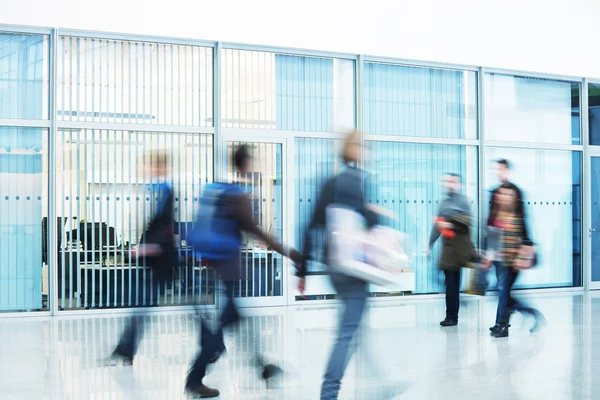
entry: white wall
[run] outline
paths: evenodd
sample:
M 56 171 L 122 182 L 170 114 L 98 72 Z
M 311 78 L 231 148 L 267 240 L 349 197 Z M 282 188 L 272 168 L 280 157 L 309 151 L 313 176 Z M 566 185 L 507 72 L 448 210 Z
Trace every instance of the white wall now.
M 600 77 L 600 53 L 594 51 L 597 41 L 594 29 L 600 15 L 600 2 L 592 0 L 371 0 L 342 1 L 338 0 L 305 0 L 292 2 L 283 0 L 105 0 L 101 1 L 67 0 L 0 0 L 0 23 L 155 35 L 315 49 L 423 60 L 447 62 L 562 74 Z

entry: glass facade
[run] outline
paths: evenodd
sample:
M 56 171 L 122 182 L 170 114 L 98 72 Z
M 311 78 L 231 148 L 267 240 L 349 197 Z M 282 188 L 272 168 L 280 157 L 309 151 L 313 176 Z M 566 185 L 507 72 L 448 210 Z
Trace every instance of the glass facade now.
M 440 177 L 449 171 L 460 175 L 476 221 L 471 235 L 478 246 L 489 210 L 489 192 L 498 186 L 493 161 L 503 157 L 512 163 L 511 178 L 524 191 L 529 230 L 538 247 L 540 266 L 520 278 L 520 288 L 580 287 L 600 280 L 595 255 L 595 225 L 585 218 L 597 214 L 595 172 L 600 154 L 600 123 L 596 122 L 600 100 L 600 85 L 581 79 L 555 79 L 466 67 L 414 65 L 375 58 L 201 42 L 81 33 L 56 36 L 0 31 L 0 201 L 5 202 L 0 213 L 0 311 L 48 310 L 52 311 L 166 305 L 217 305 L 216 272 L 194 256 L 184 237 L 193 226 L 203 186 L 212 181 L 244 180 L 257 224 L 279 240 L 300 248 L 319 193 L 326 180 L 344 168 L 340 155 L 345 132 L 361 128 L 368 153 L 364 165 L 367 202 L 389 209 L 395 216 L 381 222 L 408 234 L 413 284 L 403 294 L 429 294 L 443 291 L 443 280 L 435 265 L 440 249 L 435 246 L 431 259 L 426 257 L 428 237 L 443 194 Z M 172 268 L 173 283 L 155 295 L 149 289 L 153 274 L 142 263 L 129 260 L 130 249 L 140 242 L 149 218 L 157 207 L 157 182 L 147 174 L 157 150 L 165 150 L 171 155 L 168 178 L 175 191 L 175 230 L 182 263 Z M 241 277 L 235 295 L 248 305 L 283 305 L 295 301 L 292 265 L 249 235 L 241 251 Z M 242 143 L 249 146 L 254 157 L 253 172 L 245 177 L 236 176 L 231 164 L 232 151 Z M 322 257 L 324 236 L 316 237 L 315 260 L 308 264 L 309 274 L 326 280 Z M 331 297 L 333 289 L 317 285 L 311 295 Z M 588 192 L 585 167 L 592 165 Z M 582 240 L 590 229 L 591 247 Z M 372 287 L 378 296 L 386 289 Z

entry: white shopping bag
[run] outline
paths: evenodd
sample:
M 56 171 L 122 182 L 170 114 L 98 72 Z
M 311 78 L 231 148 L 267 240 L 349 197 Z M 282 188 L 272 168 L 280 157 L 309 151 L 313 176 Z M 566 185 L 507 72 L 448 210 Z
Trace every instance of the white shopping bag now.
M 328 263 L 331 268 L 341 273 L 361 279 L 380 286 L 392 286 L 396 287 L 404 281 L 400 275 L 409 263 L 409 259 L 404 250 L 406 236 L 400 232 L 390 228 L 379 226 L 367 230 L 364 218 L 354 210 L 336 206 L 329 206 L 326 212 L 327 223 L 329 255 Z

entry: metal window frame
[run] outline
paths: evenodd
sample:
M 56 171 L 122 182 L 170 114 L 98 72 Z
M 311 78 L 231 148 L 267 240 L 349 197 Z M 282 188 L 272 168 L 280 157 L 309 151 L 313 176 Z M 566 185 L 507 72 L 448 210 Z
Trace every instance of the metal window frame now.
M 485 197 L 485 157 L 487 147 L 500 147 L 523 149 L 577 151 L 582 153 L 582 214 L 584 218 L 582 225 L 582 235 L 589 231 L 590 205 L 590 157 L 600 155 L 600 146 L 589 145 L 588 103 L 588 84 L 600 84 L 600 78 L 592 78 L 518 70 L 378 56 L 239 43 L 160 36 L 128 34 L 72 29 L 64 29 L 0 24 L 0 33 L 17 34 L 48 35 L 49 39 L 49 65 L 48 82 L 49 110 L 48 119 L 42 120 L 20 119 L 0 119 L 0 126 L 35 127 L 48 129 L 48 202 L 49 232 L 56 232 L 56 137 L 58 129 L 90 129 L 142 131 L 151 132 L 213 134 L 214 179 L 219 179 L 222 172 L 222 142 L 227 138 L 244 134 L 247 140 L 274 139 L 286 143 L 286 155 L 294 155 L 294 138 L 344 139 L 345 133 L 268 130 L 222 127 L 222 50 L 226 49 L 275 53 L 309 57 L 355 60 L 355 125 L 358 130 L 364 129 L 364 63 L 382 63 L 403 66 L 477 72 L 477 95 L 478 139 L 453 139 L 364 134 L 363 140 L 449 145 L 478 146 L 478 158 L 479 209 L 481 217 L 486 214 Z M 58 42 L 61 36 L 205 47 L 213 48 L 213 127 L 61 121 L 57 117 L 57 56 Z M 499 74 L 527 78 L 540 78 L 580 84 L 581 145 L 487 140 L 485 128 L 485 74 Z M 0 318 L 12 316 L 42 317 L 47 315 L 117 314 L 144 310 L 133 308 L 58 311 L 58 303 L 54 297 L 57 292 L 57 261 L 56 236 L 48 235 L 49 278 L 48 310 L 29 313 L 0 313 Z M 590 242 L 582 238 L 583 290 L 589 290 L 591 266 Z M 582 288 L 558 288 L 529 289 L 534 293 L 568 291 L 577 291 Z M 287 204 L 293 195 L 292 175 L 288 174 Z M 161 307 L 158 311 L 181 310 L 191 309 L 190 306 Z M 293 227 L 284 227 L 288 239 L 292 244 L 294 237 Z M 287 305 L 292 304 L 292 291 L 288 288 Z M 318 300 L 310 303 L 321 303 L 329 300 Z M 414 299 L 422 299 L 423 295 L 415 295 Z M 297 306 L 304 303 L 293 301 Z M 289 213 L 294 213 L 287 205 Z

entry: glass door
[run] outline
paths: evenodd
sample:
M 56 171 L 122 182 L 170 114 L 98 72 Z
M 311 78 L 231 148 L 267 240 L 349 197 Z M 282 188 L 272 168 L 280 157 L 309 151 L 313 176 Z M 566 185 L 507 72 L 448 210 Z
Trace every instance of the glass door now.
M 590 289 L 600 289 L 600 156 L 590 156 L 590 177 L 591 183 L 590 188 L 591 192 L 590 197 L 590 219 L 589 232 L 591 257 L 590 270 Z
M 246 141 L 236 137 L 225 137 L 222 147 L 225 151 L 223 163 L 225 170 L 220 179 L 239 184 L 247 194 L 250 201 L 254 221 L 265 232 L 281 243 L 286 243 L 286 236 L 284 232 L 284 185 L 283 156 L 285 148 L 283 141 L 271 140 L 260 140 Z M 285 281 L 284 266 L 287 262 L 286 258 L 270 249 L 261 239 L 244 233 L 240 253 L 240 278 L 235 287 L 235 296 L 241 306 L 278 305 L 285 304 Z M 251 171 L 242 175 L 235 169 L 233 155 L 241 145 L 247 146 L 252 158 Z

